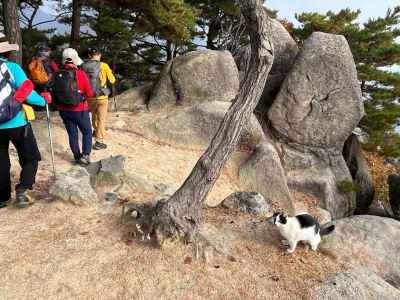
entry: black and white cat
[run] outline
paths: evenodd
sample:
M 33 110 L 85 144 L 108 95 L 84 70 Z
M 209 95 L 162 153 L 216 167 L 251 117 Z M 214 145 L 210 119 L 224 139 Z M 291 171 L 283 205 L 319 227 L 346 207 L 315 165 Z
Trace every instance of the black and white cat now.
M 308 243 L 313 251 L 317 251 L 319 245 L 321 241 L 321 236 L 326 235 L 330 233 L 335 229 L 335 225 L 324 225 L 321 227 L 317 220 L 312 216 L 307 213 L 300 213 L 293 217 L 289 217 L 285 214 L 281 213 L 275 213 L 271 218 L 266 221 L 277 226 L 279 231 L 282 236 L 288 243 L 289 249 L 287 250 L 290 254 L 294 252 L 299 241 Z

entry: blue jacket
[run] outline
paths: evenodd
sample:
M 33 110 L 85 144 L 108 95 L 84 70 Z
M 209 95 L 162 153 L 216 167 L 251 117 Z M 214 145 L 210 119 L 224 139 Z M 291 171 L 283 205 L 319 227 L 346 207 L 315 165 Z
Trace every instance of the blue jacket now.
M 16 91 L 28 78 L 25 73 L 19 65 L 13 62 L 8 61 L 0 57 L 0 61 L 1 60 L 5 62 L 11 74 L 11 84 Z M 0 125 L 0 129 L 7 129 L 21 127 L 26 125 L 27 123 L 25 116 L 25 112 L 21 111 L 11 120 L 7 122 Z M 26 103 L 39 106 L 45 106 L 46 103 L 43 97 L 42 97 L 33 90 L 26 100 Z

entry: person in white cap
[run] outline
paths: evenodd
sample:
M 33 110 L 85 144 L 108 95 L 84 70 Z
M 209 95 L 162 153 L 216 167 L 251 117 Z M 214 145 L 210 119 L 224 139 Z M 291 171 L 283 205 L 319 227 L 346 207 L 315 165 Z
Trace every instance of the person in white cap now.
M 9 147 L 10 142 L 14 145 L 18 153 L 21 170 L 19 182 L 15 187 L 16 195 L 15 205 L 19 208 L 25 207 L 34 202 L 28 192 L 32 189 L 35 182 L 38 165 L 41 157 L 34 134 L 30 125 L 22 108 L 23 103 L 40 106 L 45 106 L 46 102 L 51 103 L 51 96 L 47 93 L 43 93 L 41 96 L 34 91 L 34 85 L 27 77 L 25 73 L 19 65 L 7 59 L 11 51 L 19 51 L 19 46 L 15 44 L 11 44 L 4 40 L 5 36 L 0 33 L 0 208 L 6 207 L 11 197 L 11 185 Z
M 87 100 L 88 97 L 93 97 L 93 91 L 86 73 L 77 67 L 83 63 L 76 50 L 71 48 L 66 48 L 62 54 L 62 60 L 63 66 L 53 76 L 49 86 L 59 113 L 63 121 L 68 134 L 70 147 L 76 163 L 82 165 L 86 165 L 90 164 L 90 157 L 92 146 L 92 132 Z M 79 143 L 78 128 L 82 134 L 82 150 Z

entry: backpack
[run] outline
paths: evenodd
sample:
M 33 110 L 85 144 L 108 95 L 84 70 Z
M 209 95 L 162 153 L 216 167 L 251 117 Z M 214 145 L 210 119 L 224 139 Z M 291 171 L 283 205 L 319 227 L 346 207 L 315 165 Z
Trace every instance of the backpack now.
M 82 68 L 88 76 L 92 87 L 93 91 L 95 97 L 103 96 L 104 95 L 100 79 L 101 66 L 101 62 L 100 62 L 93 60 L 89 60 L 84 63 L 83 62 Z
M 15 90 L 10 82 L 11 76 L 9 69 L 4 61 L 0 61 L 0 124 L 5 123 L 11 120 L 20 112 L 22 108 L 22 104 L 15 99 Z
M 77 105 L 83 101 L 84 99 L 83 95 L 79 92 L 76 74 L 76 70 L 68 70 L 62 69 L 53 74 L 51 85 L 50 85 L 55 104 L 68 105 Z
M 31 62 L 28 67 L 31 80 L 36 84 L 41 85 L 43 85 L 49 82 L 50 78 L 50 77 L 46 71 L 46 70 L 43 63 L 40 59 L 34 58 Z

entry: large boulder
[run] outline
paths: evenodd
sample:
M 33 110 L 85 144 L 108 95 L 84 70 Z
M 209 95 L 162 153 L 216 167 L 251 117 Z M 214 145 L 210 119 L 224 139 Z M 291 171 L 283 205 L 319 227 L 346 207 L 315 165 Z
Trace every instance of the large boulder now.
M 269 117 L 275 130 L 292 142 L 304 145 L 325 148 L 333 148 L 342 150 L 344 143 L 364 115 L 364 110 L 361 98 L 361 91 L 357 76 L 357 72 L 352 53 L 344 36 L 315 32 L 306 41 L 269 112 Z
M 354 191 L 342 191 L 337 186 L 342 182 L 352 183 L 352 178 L 341 152 L 328 149 L 309 147 L 291 143 L 277 142 L 277 147 L 280 151 L 280 157 L 286 176 L 289 189 L 294 192 L 299 192 L 311 195 L 319 200 L 319 206 L 329 211 L 334 219 L 352 215 L 356 208 L 356 197 Z
M 274 61 L 266 82 L 263 94 L 259 102 L 256 110 L 264 114 L 268 111 L 280 89 L 283 82 L 292 67 L 299 50 L 298 45 L 280 22 L 275 19 L 268 18 L 271 28 L 271 36 L 269 37 L 274 47 Z M 251 50 L 249 45 L 241 48 L 235 56 L 235 60 L 239 69 L 240 79 L 242 82 L 247 67 L 251 58 Z
M 192 104 L 197 102 L 214 101 L 224 101 L 231 102 L 236 96 L 239 89 L 239 76 L 237 68 L 232 55 L 227 51 L 199 50 L 178 57 L 169 62 L 164 68 L 161 74 L 158 82 L 155 86 L 150 98 L 149 105 L 150 110 L 173 105 L 176 103 L 185 104 Z
M 335 231 L 324 239 L 320 246 L 321 252 L 328 252 L 337 258 L 338 263 L 343 263 L 352 266 L 362 266 L 376 273 L 396 288 L 400 288 L 400 261 L 399 257 L 400 249 L 400 222 L 393 219 L 364 215 L 341 219 L 337 221 Z
M 55 199 L 63 201 L 67 203 L 72 204 L 78 206 L 90 206 L 96 204 L 98 201 L 98 197 L 96 193 L 92 187 L 90 181 L 90 175 L 86 169 L 78 166 L 75 166 L 68 171 L 63 173 L 58 174 L 56 180 L 52 185 L 50 189 L 50 195 Z
M 262 194 L 270 204 L 273 204 L 291 214 L 294 213 L 294 208 L 293 199 L 288 187 L 284 170 L 281 163 L 278 153 L 274 146 L 268 141 L 264 141 L 258 145 L 250 157 L 240 165 L 238 174 L 240 183 L 243 188 L 249 191 L 256 191 Z
M 298 191 L 314 195 L 321 199 L 321 206 L 331 212 L 333 218 L 343 217 L 353 214 L 356 207 L 355 192 L 343 192 L 338 189 L 338 183 L 353 181 L 342 154 L 343 145 L 363 116 L 364 112 L 355 64 L 350 49 L 344 36 L 315 32 L 306 41 L 282 87 L 268 114 L 276 139 L 280 142 L 281 158 L 287 175 L 287 179 L 290 187 Z
M 365 300 L 376 299 L 385 300 L 400 299 L 400 291 L 391 285 L 375 273 L 365 268 L 361 268 L 353 268 L 342 273 L 337 274 L 325 282 L 313 288 L 310 294 L 310 299 L 321 300 L 334 300 L 338 299 L 345 300 Z
M 177 144 L 184 144 L 200 146 L 208 146 L 218 129 L 221 122 L 232 103 L 217 101 L 199 103 L 199 104 L 182 109 L 174 111 L 152 122 L 148 127 L 159 139 Z M 254 147 L 265 138 L 263 131 L 256 117 L 253 115 L 250 120 L 249 124 L 246 125 L 242 133 L 241 139 L 239 143 Z
M 112 98 L 109 102 L 109 111 L 126 111 L 135 112 L 145 110 L 147 105 L 150 94 L 154 84 L 150 82 L 134 88 L 129 89 L 126 91 Z

